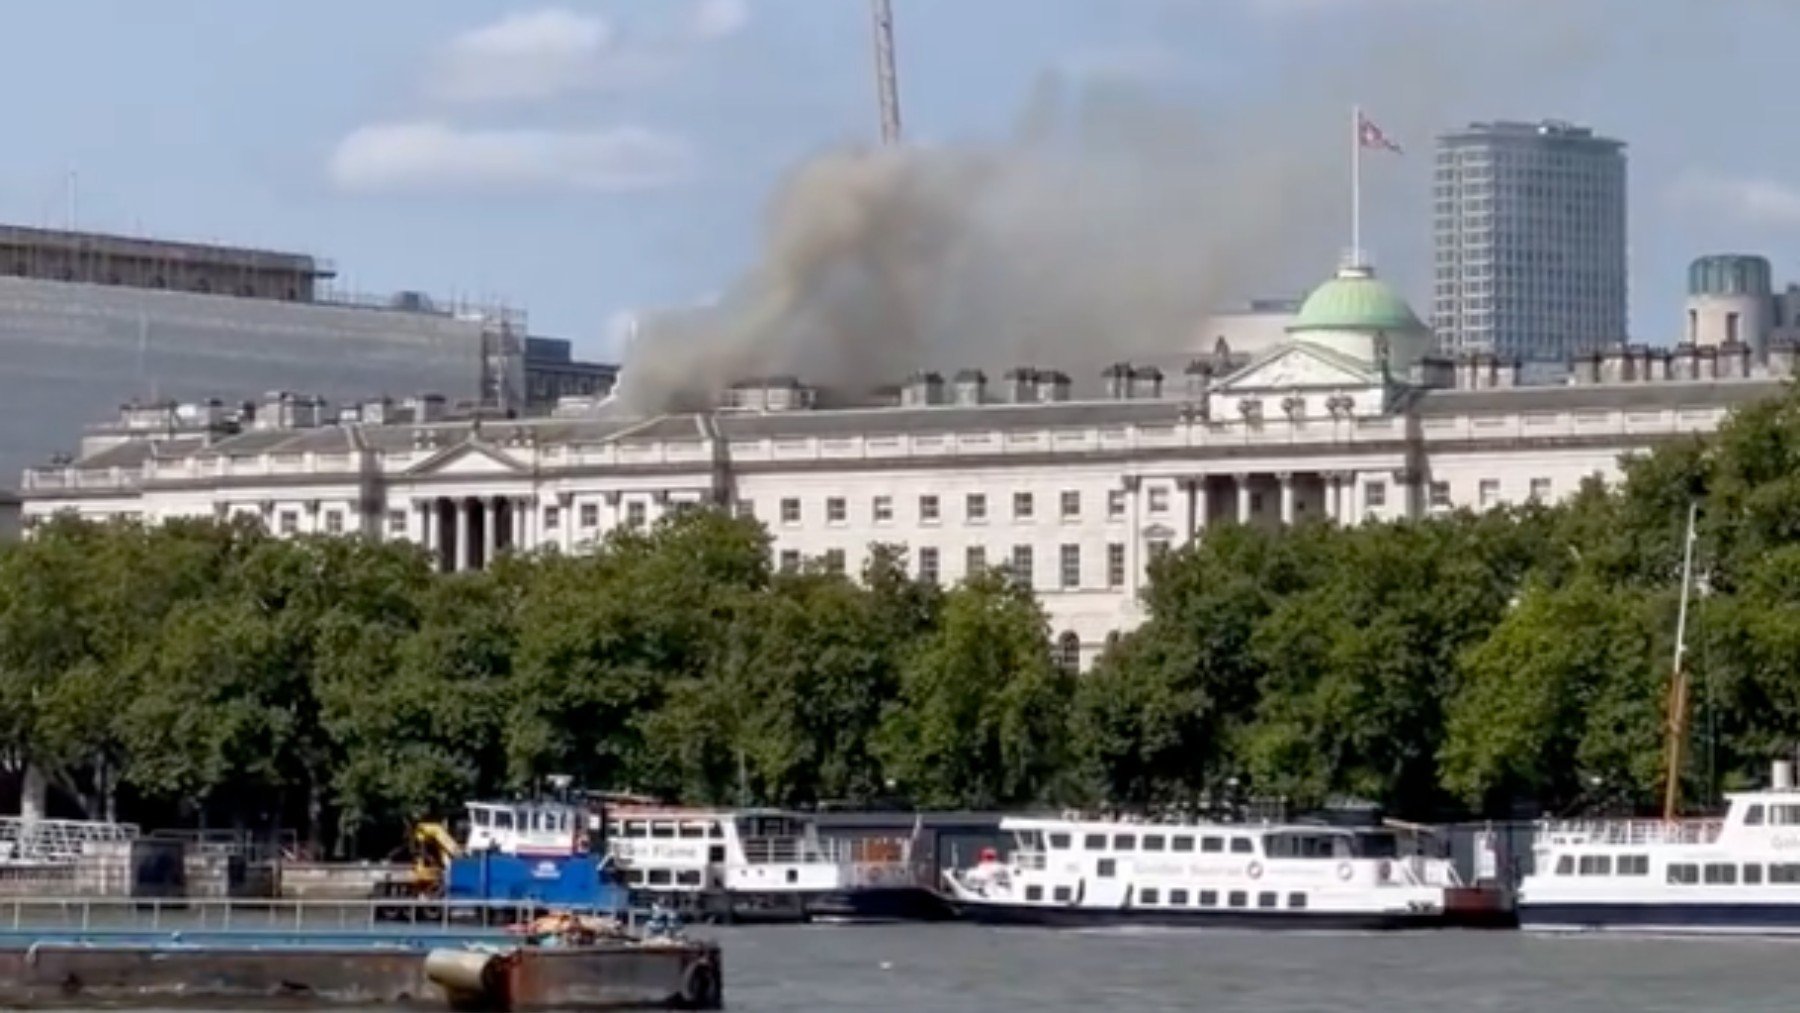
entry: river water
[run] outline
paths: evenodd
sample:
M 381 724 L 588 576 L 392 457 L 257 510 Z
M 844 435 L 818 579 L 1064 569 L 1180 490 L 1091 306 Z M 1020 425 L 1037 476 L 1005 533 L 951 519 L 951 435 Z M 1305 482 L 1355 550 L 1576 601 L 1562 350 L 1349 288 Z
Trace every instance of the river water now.
M 1207 1013 L 1270 1013 L 1439 1010 L 1552 1011 L 1789 1011 L 1800 1005 L 1800 943 L 1743 940 L 1538 937 L 1500 931 L 1359 935 L 1114 930 L 1070 932 L 949 925 L 906 925 L 887 927 L 775 927 L 708 931 L 724 944 L 727 1008 L 740 1013 L 877 1010 L 892 1013 L 1078 1013 L 1198 1010 Z

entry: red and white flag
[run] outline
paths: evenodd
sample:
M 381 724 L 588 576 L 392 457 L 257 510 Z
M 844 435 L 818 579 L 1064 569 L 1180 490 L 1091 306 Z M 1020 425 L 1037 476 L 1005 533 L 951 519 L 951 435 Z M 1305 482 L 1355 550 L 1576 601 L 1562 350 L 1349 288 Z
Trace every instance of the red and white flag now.
M 1362 148 L 1385 150 L 1402 154 L 1401 146 L 1388 138 L 1378 125 L 1359 112 L 1357 113 L 1358 141 Z

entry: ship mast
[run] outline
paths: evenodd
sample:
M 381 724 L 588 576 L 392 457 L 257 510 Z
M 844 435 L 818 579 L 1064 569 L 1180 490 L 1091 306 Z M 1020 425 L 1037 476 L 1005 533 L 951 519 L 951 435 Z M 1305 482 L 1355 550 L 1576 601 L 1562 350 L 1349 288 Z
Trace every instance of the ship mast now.
M 1664 821 L 1674 821 L 1678 814 L 1683 749 L 1686 733 L 1688 694 L 1688 676 L 1684 664 L 1686 649 L 1685 637 L 1689 599 L 1692 583 L 1692 567 L 1696 535 L 1697 501 L 1690 504 L 1684 545 L 1681 594 L 1679 606 L 1667 713 L 1666 774 L 1663 814 Z

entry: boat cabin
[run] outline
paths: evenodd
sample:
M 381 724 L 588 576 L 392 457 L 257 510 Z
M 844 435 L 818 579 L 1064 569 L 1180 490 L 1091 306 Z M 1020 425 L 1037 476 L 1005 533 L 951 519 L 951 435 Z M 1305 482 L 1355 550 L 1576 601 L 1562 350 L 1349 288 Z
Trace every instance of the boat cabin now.
M 515 802 L 471 802 L 466 805 L 469 823 L 466 848 L 470 852 L 493 851 L 505 854 L 551 856 L 569 856 L 587 851 L 588 819 L 584 810 L 566 803 L 543 801 L 519 801 Z

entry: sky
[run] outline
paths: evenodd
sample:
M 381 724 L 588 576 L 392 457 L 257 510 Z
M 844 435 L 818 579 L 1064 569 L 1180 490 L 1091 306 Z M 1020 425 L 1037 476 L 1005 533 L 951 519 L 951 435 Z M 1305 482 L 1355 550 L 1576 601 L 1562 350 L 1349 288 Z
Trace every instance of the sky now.
M 408 289 L 524 307 L 536 333 L 572 338 L 587 356 L 614 357 L 631 313 L 712 299 L 757 260 L 767 201 L 794 166 L 824 152 L 873 143 L 878 129 L 868 8 L 864 0 L 312 0 L 303 4 L 228 0 L 46 0 L 11 5 L 0 83 L 11 96 L 0 163 L 0 219 L 299 250 L 329 258 L 347 289 L 374 292 Z M 1266 177 L 1308 210 L 1308 225 L 1271 224 L 1255 278 L 1232 278 L 1230 299 L 1291 293 L 1329 274 L 1348 238 L 1349 107 L 1357 101 L 1406 152 L 1365 161 L 1365 246 L 1423 314 L 1428 308 L 1432 134 L 1473 120 L 1558 118 L 1587 124 L 1630 145 L 1632 338 L 1661 344 L 1678 332 L 1686 263 L 1701 252 L 1757 252 L 1772 258 L 1778 279 L 1800 279 L 1800 132 L 1788 127 L 1793 40 L 1800 37 L 1800 2 L 1768 0 L 893 0 L 904 125 L 908 144 L 989 146 L 1018 133 L 1053 92 L 1095 103 L 1145 96 L 1243 137 L 1242 150 L 1299 170 Z M 1258 174 L 1235 174 L 1228 185 L 1256 189 Z

